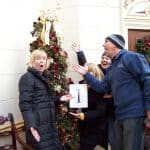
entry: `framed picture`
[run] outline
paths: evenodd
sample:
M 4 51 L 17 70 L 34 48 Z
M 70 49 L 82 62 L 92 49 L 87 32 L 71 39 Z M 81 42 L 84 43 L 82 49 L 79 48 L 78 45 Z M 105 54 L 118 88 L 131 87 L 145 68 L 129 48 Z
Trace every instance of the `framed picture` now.
M 87 108 L 88 106 L 88 99 L 87 88 L 87 84 L 70 84 L 69 88 L 70 92 L 70 93 L 74 98 L 70 100 L 69 104 L 70 108 Z

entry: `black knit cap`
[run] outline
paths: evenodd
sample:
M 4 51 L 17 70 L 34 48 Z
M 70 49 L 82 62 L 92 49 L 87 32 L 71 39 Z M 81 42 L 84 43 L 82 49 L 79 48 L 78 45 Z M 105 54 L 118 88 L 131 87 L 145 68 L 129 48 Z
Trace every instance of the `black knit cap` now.
M 123 49 L 125 46 L 125 41 L 123 36 L 118 34 L 112 34 L 107 37 L 105 38 L 111 42 L 117 47 L 121 49 Z
M 105 52 L 107 51 L 104 51 L 101 56 L 105 56 L 109 57 L 109 55 Z

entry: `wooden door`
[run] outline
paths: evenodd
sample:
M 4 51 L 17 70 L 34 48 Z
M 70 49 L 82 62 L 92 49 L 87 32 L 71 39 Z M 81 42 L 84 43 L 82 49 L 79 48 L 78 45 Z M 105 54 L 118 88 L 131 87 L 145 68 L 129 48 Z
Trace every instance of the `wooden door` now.
M 146 30 L 136 29 L 128 29 L 128 49 L 132 51 L 136 51 L 136 40 L 142 38 L 144 36 L 150 35 L 150 30 Z

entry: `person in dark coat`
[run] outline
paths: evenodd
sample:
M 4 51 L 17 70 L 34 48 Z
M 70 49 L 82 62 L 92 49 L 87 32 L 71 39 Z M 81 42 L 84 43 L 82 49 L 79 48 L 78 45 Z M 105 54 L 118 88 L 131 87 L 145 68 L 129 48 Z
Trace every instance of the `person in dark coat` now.
M 115 118 L 115 110 L 114 101 L 112 96 L 111 93 L 105 93 L 103 97 L 103 99 L 107 104 L 107 115 L 104 116 L 107 118 L 108 126 L 108 142 L 111 148 L 111 150 L 115 150 L 115 130 L 114 126 Z M 101 59 L 100 64 L 98 64 L 99 69 L 103 72 L 104 75 L 106 75 L 107 71 L 111 64 L 111 60 L 110 58 L 105 51 L 104 51 L 102 55 L 101 54 Z M 84 52 L 81 50 L 80 49 L 80 45 L 77 44 L 77 43 L 73 43 L 75 44 L 72 44 L 72 50 L 76 52 L 78 61 L 81 66 L 84 66 L 87 62 Z
M 48 81 L 50 72 L 46 70 L 48 64 L 47 63 L 47 55 L 45 51 L 41 50 L 34 50 L 31 55 L 30 61 L 29 62 L 29 66 L 26 73 L 22 75 L 19 81 L 19 102 L 20 110 L 22 114 L 24 121 L 25 127 L 25 131 L 27 143 L 31 145 L 32 146 L 34 150 L 62 150 L 62 147 L 59 140 L 56 124 L 55 113 L 55 103 L 59 103 L 61 101 L 68 101 L 73 98 L 70 94 L 59 97 L 53 96 Z
M 80 150 L 92 150 L 98 145 L 102 147 L 106 150 L 107 148 L 108 141 L 107 134 L 107 116 L 106 118 L 107 112 L 107 102 L 105 101 L 103 101 L 103 94 L 100 94 L 98 93 L 89 86 L 88 87 L 88 108 L 83 108 L 80 113 L 69 113 L 78 119 L 78 127 L 80 138 Z M 102 72 L 98 67 L 97 65 L 92 63 L 88 63 L 89 71 L 89 72 L 93 75 L 98 79 L 102 79 L 104 76 Z M 85 81 L 83 80 L 78 83 L 82 84 L 86 82 Z
M 107 106 L 108 120 L 108 143 L 110 144 L 111 150 L 115 150 L 115 111 L 114 100 L 112 96 L 111 92 L 107 93 L 105 93 L 103 99 L 104 97 L 105 102 L 106 100 L 108 104 Z M 105 51 L 104 51 L 101 57 L 101 62 L 102 63 L 98 64 L 98 66 L 103 72 L 105 76 L 107 73 L 107 71 L 111 65 L 111 60 L 110 58 Z

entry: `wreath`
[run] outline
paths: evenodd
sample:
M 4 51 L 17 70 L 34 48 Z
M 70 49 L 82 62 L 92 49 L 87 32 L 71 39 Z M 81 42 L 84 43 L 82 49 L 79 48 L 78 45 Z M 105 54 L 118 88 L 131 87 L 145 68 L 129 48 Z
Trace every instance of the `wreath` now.
M 144 36 L 143 38 L 139 39 L 137 39 L 136 44 L 136 46 L 137 52 L 143 54 L 146 58 L 149 63 L 150 63 L 150 35 L 148 36 Z

